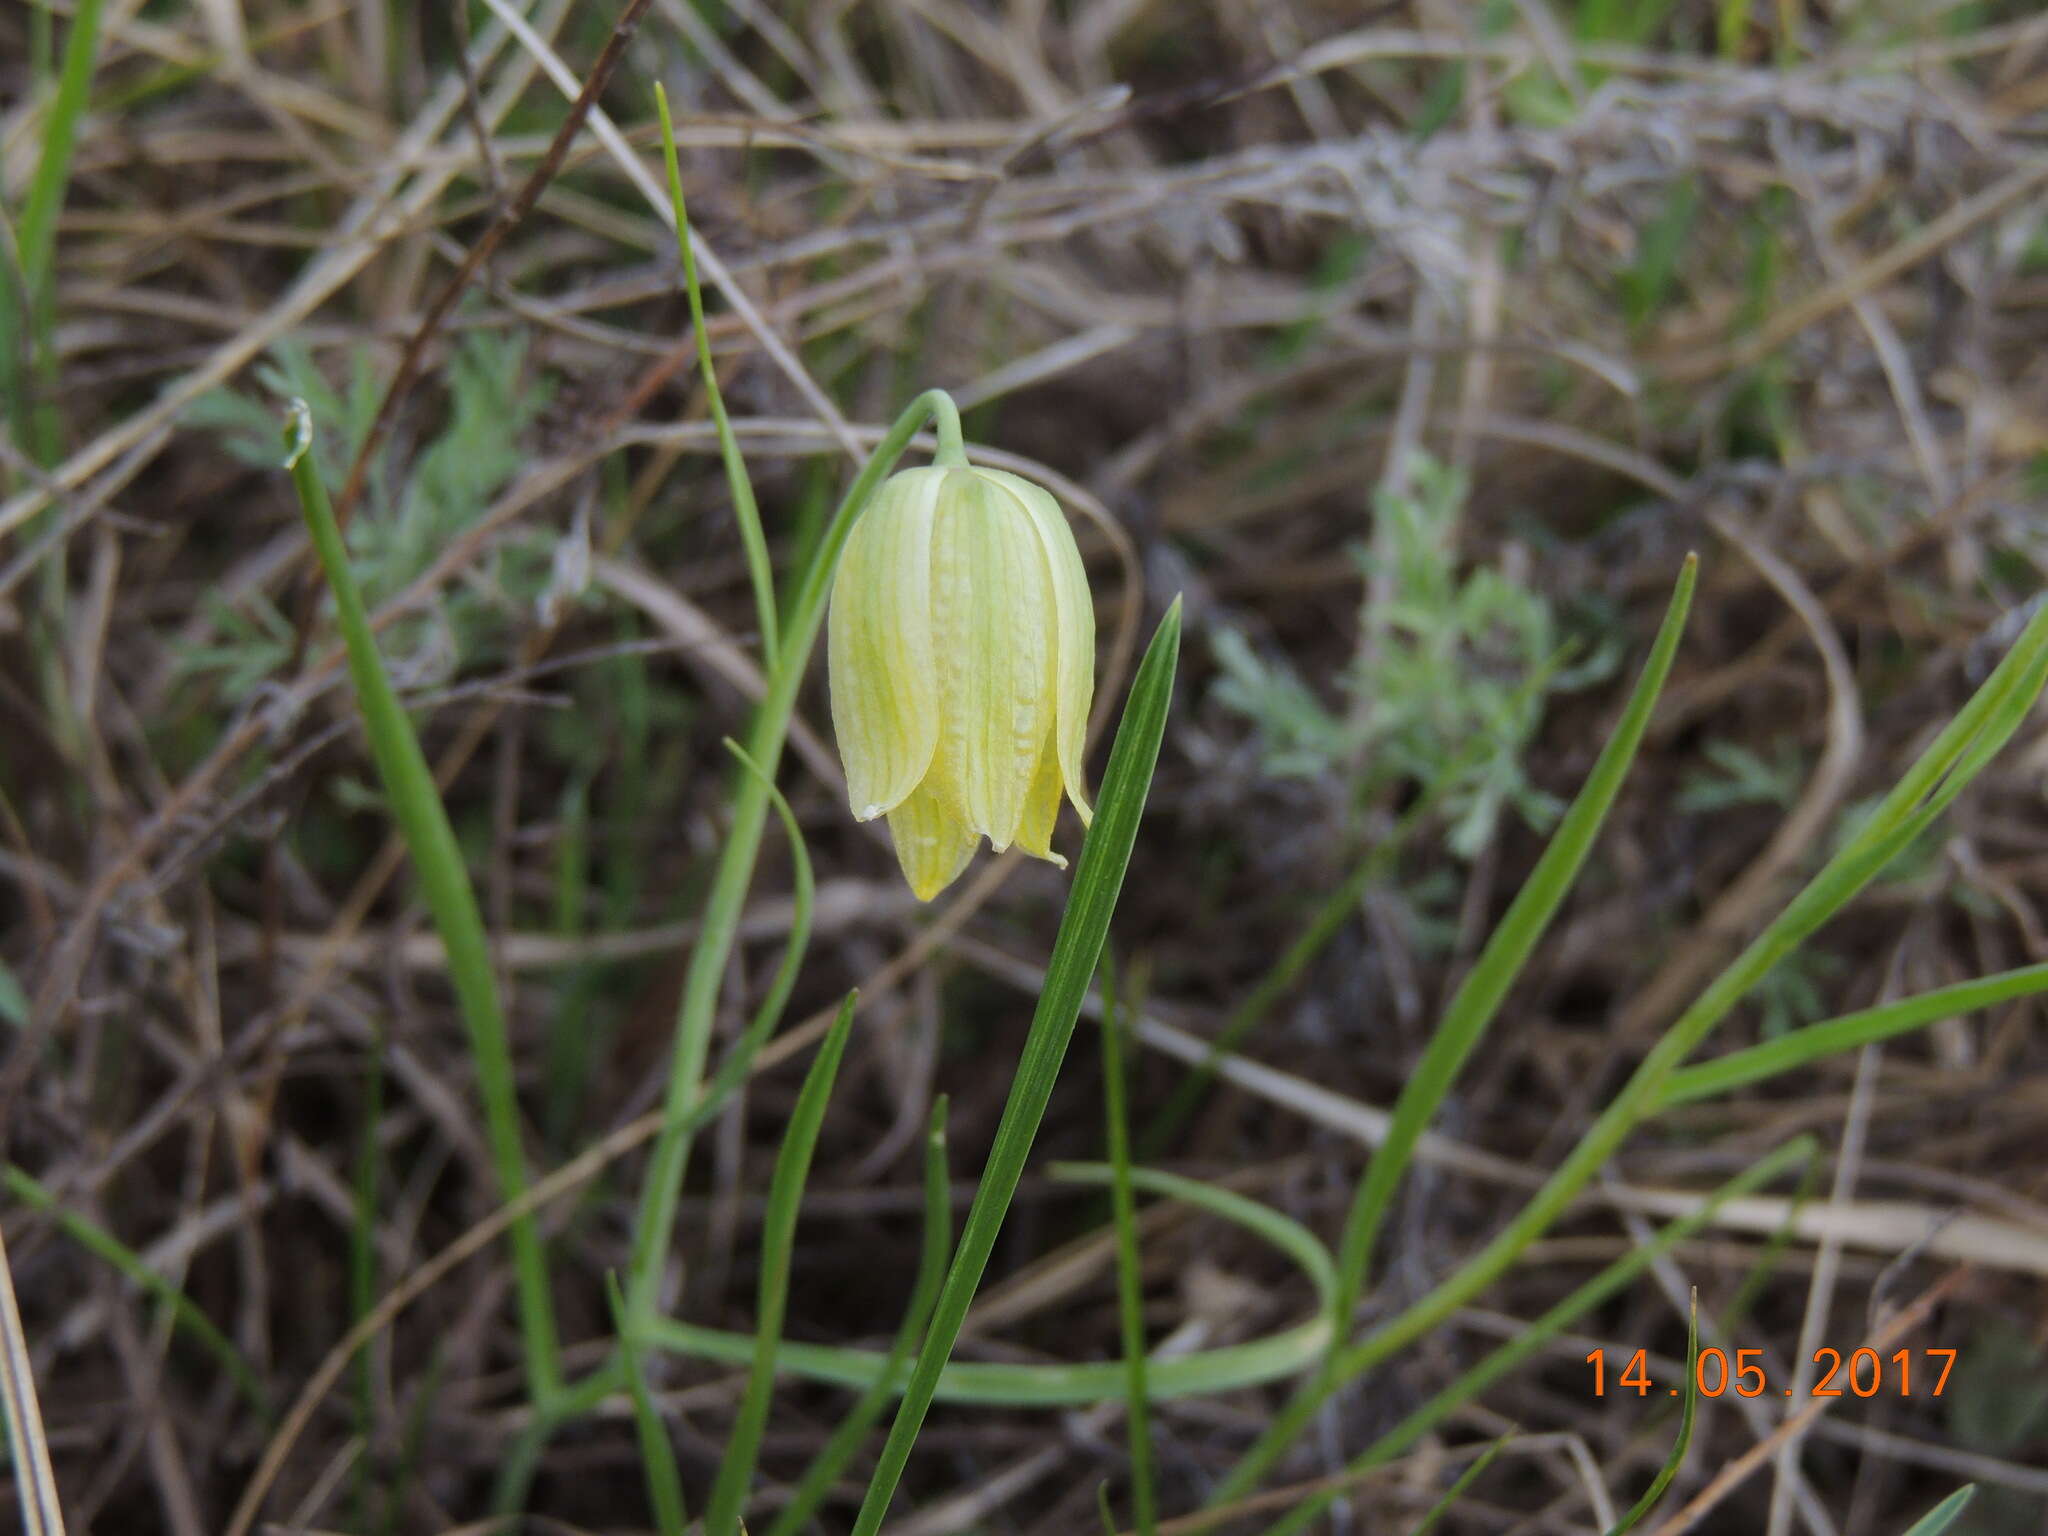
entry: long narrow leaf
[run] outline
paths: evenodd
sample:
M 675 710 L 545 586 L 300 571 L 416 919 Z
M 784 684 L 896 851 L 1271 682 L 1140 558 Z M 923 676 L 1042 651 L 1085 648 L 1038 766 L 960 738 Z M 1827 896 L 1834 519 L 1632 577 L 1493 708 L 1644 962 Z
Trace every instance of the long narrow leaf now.
M 1409 1536 L 1427 1536 L 1456 1505 L 1459 1499 L 1511 1443 L 1514 1437 L 1512 1430 L 1492 1442 L 1485 1451 L 1469 1465 L 1440 1500 L 1426 1514 Z
M 78 127 L 88 105 L 95 69 L 104 0 L 80 0 L 74 9 L 56 87 L 41 127 L 41 149 L 19 217 L 12 230 L 14 249 L 0 252 L 0 398 L 0 406 L 14 412 L 19 446 L 39 463 L 54 463 L 59 447 L 59 418 L 53 392 L 56 362 L 52 347 L 54 283 L 52 277 L 58 218 L 67 195 Z M 30 384 L 15 371 L 21 360 L 28 359 L 36 383 Z
M 1100 957 L 1112 911 L 1122 886 L 1155 766 L 1172 692 L 1180 634 L 1180 604 L 1177 598 L 1158 627 L 1131 688 L 1047 970 L 1046 981 L 989 1157 L 922 1349 L 857 1518 L 853 1536 L 873 1536 L 884 1518 L 1007 1212 L 1066 1052 L 1078 1013 Z
M 1698 1297 L 1696 1289 L 1692 1294 L 1688 1323 L 1688 1344 L 1686 1378 L 1680 1428 L 1672 1449 L 1656 1476 L 1635 1505 L 1608 1531 L 1607 1536 L 1626 1536 L 1659 1502 L 1675 1477 L 1688 1450 L 1695 1425 L 1699 1390 L 1699 1332 Z
M 215 1357 L 260 1416 L 268 1418 L 268 1404 L 260 1378 L 242 1354 L 184 1292 L 148 1266 L 141 1257 L 107 1230 L 63 1206 L 48 1187 L 13 1164 L 0 1165 L 0 1181 L 11 1195 L 33 1208 L 49 1214 L 66 1236 L 169 1309 L 172 1319 L 197 1343 Z
M 1292 1378 L 1320 1357 L 1327 1345 L 1335 1272 L 1333 1259 L 1313 1233 L 1292 1218 L 1231 1191 L 1155 1169 L 1132 1168 L 1130 1177 L 1136 1190 L 1187 1203 L 1237 1225 L 1280 1250 L 1298 1266 L 1314 1291 L 1316 1311 L 1307 1321 L 1262 1339 L 1148 1361 L 1147 1390 L 1151 1402 L 1221 1393 Z M 1091 1406 L 1118 1398 L 1128 1387 L 1123 1361 L 1061 1365 L 949 1361 L 938 1378 L 935 1401 L 1017 1407 Z M 777 1369 L 818 1381 L 865 1389 L 880 1381 L 892 1395 L 904 1390 L 904 1375 L 881 1353 L 849 1348 L 784 1342 Z M 685 1354 L 731 1364 L 752 1360 L 755 1337 L 656 1317 L 648 1326 L 647 1342 Z M 1107 1186 L 1113 1173 L 1105 1163 L 1050 1164 L 1053 1178 Z
M 1676 1071 L 1667 1081 L 1658 1103 L 1661 1109 L 1724 1094 L 1814 1062 L 1902 1034 L 1934 1022 L 2048 990 L 2048 962 L 2020 968 L 1937 989 L 1796 1029 L 1771 1041 Z
M 445 946 L 448 969 L 468 1032 L 501 1196 L 509 1201 L 525 1191 L 527 1180 L 513 1072 L 502 1010 L 477 900 L 430 767 L 384 667 L 314 455 L 310 409 L 303 400 L 294 400 L 286 427 L 287 461 L 311 538 L 334 601 L 369 744 L 391 807 L 419 877 L 421 891 Z M 557 1341 L 540 1233 L 530 1214 L 517 1219 L 510 1231 L 526 1367 L 534 1397 L 544 1402 L 559 1385 Z
M 821 1506 L 830 1489 L 880 1419 L 925 1328 L 951 1255 L 951 1205 L 945 1131 L 948 1100 L 942 1095 L 935 1100 L 926 1137 L 924 1223 L 919 1266 L 910 1299 L 894 1342 L 880 1369 L 804 1473 L 790 1499 L 768 1531 L 767 1536 L 794 1536 Z
M 1676 653 L 1697 578 L 1697 557 L 1687 558 L 1648 658 L 1620 719 L 1537 864 L 1461 984 L 1397 1100 L 1384 1141 L 1374 1152 L 1354 1196 L 1341 1237 L 1333 1348 L 1340 1347 L 1363 1291 L 1378 1230 L 1419 1140 L 1462 1067 L 1490 1025 L 1508 991 L 1575 880 L 1631 765 Z M 1304 1384 L 1211 1498 L 1220 1503 L 1244 1493 L 1302 1430 L 1343 1374 L 1341 1358 L 1335 1355 L 1318 1375 Z
M 1975 1497 L 1977 1485 L 1971 1484 L 1960 1488 L 1944 1499 L 1919 1520 L 1906 1532 L 1904 1536 L 1940 1536 L 1951 1528 Z
M 1499 1007 L 1575 881 L 1630 768 L 1676 654 L 1697 579 L 1697 556 L 1687 557 L 1651 651 L 1619 721 L 1537 863 L 1456 992 L 1396 1102 L 1385 1139 L 1374 1152 L 1350 1210 L 1339 1249 L 1338 1327 L 1344 1328 L 1364 1288 L 1375 1240 L 1389 1203 L 1426 1126 L 1498 1012 Z
M 815 1147 L 853 1019 L 856 995 L 849 993 L 806 1076 L 784 1135 L 770 1183 L 761 1246 L 754 1357 L 745 1394 L 715 1481 L 704 1525 L 705 1536 L 737 1536 L 772 1398 L 777 1350 L 781 1340 L 798 1213 Z
M 659 1536 L 684 1536 L 686 1514 L 680 1479 L 672 1445 L 646 1382 L 640 1356 L 641 1346 L 627 1328 L 624 1300 L 615 1273 L 607 1273 L 607 1293 L 632 1401 L 643 1469 Z
M 776 670 L 780 638 L 773 576 L 763 525 L 738 441 L 732 430 L 713 366 L 701 287 L 698 277 L 666 92 L 658 82 L 654 87 L 665 165 L 699 368 L 712 416 L 756 602 L 764 671 Z

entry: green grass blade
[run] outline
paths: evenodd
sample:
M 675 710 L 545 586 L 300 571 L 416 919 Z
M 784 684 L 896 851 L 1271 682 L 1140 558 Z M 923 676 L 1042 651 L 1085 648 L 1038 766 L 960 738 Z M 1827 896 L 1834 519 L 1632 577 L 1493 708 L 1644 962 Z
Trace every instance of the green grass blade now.
M 1487 1031 L 1508 991 L 1572 885 L 1633 760 L 1676 653 L 1697 577 L 1697 559 L 1687 558 L 1650 653 L 1622 715 L 1575 800 L 1558 825 L 1543 854 L 1461 984 L 1397 1100 L 1385 1139 L 1370 1159 L 1347 1216 L 1340 1243 L 1332 1349 L 1341 1349 L 1365 1285 L 1377 1235 L 1417 1143 L 1468 1057 Z M 1335 1354 L 1322 1372 L 1305 1384 L 1213 1494 L 1212 1502 L 1225 1502 L 1244 1493 L 1300 1433 L 1341 1376 L 1341 1356 Z
M 80 0 L 74 9 L 56 87 L 43 124 L 41 149 L 20 214 L 13 227 L 14 251 L 0 254 L 0 394 L 14 413 L 18 445 L 38 463 L 54 463 L 59 448 L 59 419 L 48 387 L 54 384 L 55 359 L 52 346 L 54 284 L 51 280 L 58 217 L 67 195 L 78 126 L 87 108 L 97 55 L 103 0 Z M 30 388 L 17 370 L 24 358 L 41 378 L 39 387 Z
M 41 151 L 16 227 L 21 268 L 33 294 L 43 287 L 53 263 L 57 219 L 66 195 L 78 126 L 86 108 L 95 65 L 103 0 L 80 0 L 73 10 L 56 91 L 43 126 Z
M 658 82 L 654 87 L 664 158 L 700 373 L 715 427 L 744 550 L 761 630 L 760 641 L 764 671 L 773 672 L 777 667 L 780 637 L 773 572 L 759 511 L 742 454 L 725 409 L 710 350 L 702 292 L 697 273 L 668 103 L 663 87 Z
M 1779 1038 L 1674 1072 L 1660 1094 L 1659 1109 L 1721 1095 L 1817 1061 L 1948 1018 L 2048 990 L 2048 964 L 2036 964 L 1949 986 L 1798 1028 Z
M 849 993 L 805 1078 L 779 1150 L 769 1189 L 762 1237 L 754 1357 L 746 1391 L 715 1480 L 704 1525 L 704 1536 L 740 1536 L 742 1515 L 772 1400 L 777 1352 L 781 1339 L 798 1214 L 814 1151 L 852 1023 L 857 995 Z
M 1674 1445 L 1658 1473 L 1637 1503 L 1608 1531 L 1607 1536 L 1626 1536 L 1659 1502 L 1678 1472 L 1688 1449 L 1695 1425 L 1699 1392 L 1699 1332 L 1698 1297 L 1695 1289 L 1691 1298 L 1688 1327 L 1687 1371 L 1680 1428 Z
M 669 1436 L 647 1386 L 640 1358 L 641 1346 L 626 1327 L 624 1301 L 614 1272 L 607 1272 L 607 1293 L 634 1410 L 636 1430 L 651 1505 L 659 1536 L 684 1536 L 686 1515 L 679 1474 Z
M 1297 1264 L 1314 1289 L 1317 1311 L 1300 1325 L 1261 1339 L 1148 1362 L 1147 1389 L 1151 1402 L 1231 1391 L 1294 1377 L 1322 1356 L 1329 1338 L 1329 1303 L 1335 1284 L 1334 1261 L 1313 1233 L 1289 1217 L 1235 1193 L 1157 1170 L 1133 1168 L 1130 1177 L 1136 1190 L 1186 1202 L 1237 1225 L 1280 1250 Z M 1065 1366 L 949 1361 L 939 1377 L 933 1400 L 1003 1407 L 1081 1407 L 1116 1400 L 1128 1390 L 1128 1372 L 1121 1360 Z M 892 1396 L 904 1390 L 905 1376 L 880 1353 L 849 1348 L 784 1342 L 777 1360 L 778 1370 L 809 1379 L 864 1389 L 881 1382 Z M 723 1363 L 744 1364 L 754 1358 L 754 1337 L 658 1318 L 648 1325 L 647 1343 Z M 1052 1177 L 1106 1187 L 1113 1172 L 1102 1163 L 1053 1163 Z
M 1317 1304 L 1327 1310 L 1336 1285 L 1336 1268 L 1330 1253 L 1308 1228 L 1282 1213 L 1232 1191 L 1161 1170 L 1133 1166 L 1129 1176 L 1134 1189 L 1192 1205 L 1239 1226 L 1287 1255 L 1303 1272 L 1316 1293 Z M 1109 1164 L 1065 1161 L 1052 1163 L 1048 1171 L 1053 1177 L 1074 1182 L 1110 1184 L 1115 1174 Z M 1201 1357 L 1182 1356 L 1151 1362 L 1154 1375 L 1172 1371 L 1177 1364 Z M 1154 1388 L 1151 1397 L 1155 1401 L 1166 1395 Z
M 1385 1140 L 1373 1153 L 1348 1215 L 1339 1249 L 1338 1329 L 1345 1330 L 1364 1288 L 1378 1231 L 1418 1141 L 1572 886 L 1631 765 L 1672 664 L 1684 627 L 1697 577 L 1697 556 L 1687 558 L 1645 665 L 1619 721 L 1535 867 L 1483 947 L 1396 1101 Z
M 1124 879 L 1151 780 L 1171 699 L 1182 615 L 1176 598 L 1156 632 L 1131 688 L 1047 970 L 1046 981 L 987 1162 L 924 1344 L 854 1526 L 854 1536 L 874 1536 L 890 1503 L 1017 1186 L 1105 941 L 1108 923 Z
M 1456 1411 L 1501 1380 L 1586 1313 L 1626 1288 L 1649 1266 L 1706 1224 L 1724 1203 L 1750 1193 L 1818 1155 L 1818 1142 L 1804 1135 L 1773 1151 L 1708 1195 L 1696 1210 L 1669 1223 L 1655 1238 L 1607 1266 L 1419 1407 L 1345 1466 L 1339 1477 L 1347 1482 L 1401 1454 Z M 1339 1494 L 1343 1482 L 1309 1497 L 1263 1536 L 1291 1536 L 1307 1527 Z
M 1443 1497 L 1424 1517 L 1412 1531 L 1410 1536 L 1426 1536 L 1453 1509 L 1460 1498 L 1512 1441 L 1515 1432 L 1511 1431 L 1497 1439 L 1462 1473 Z
M 10 1194 L 32 1208 L 51 1216 L 66 1236 L 168 1309 L 178 1326 L 219 1362 L 261 1418 L 268 1419 L 269 1407 L 260 1378 L 246 1359 L 184 1292 L 147 1266 L 141 1257 L 106 1230 L 86 1218 L 66 1209 L 46 1186 L 14 1164 L 0 1165 L 0 1181 Z
M 1940 1536 L 1952 1527 L 1976 1495 L 1976 1484 L 1963 1486 L 1947 1497 L 1920 1519 L 1906 1532 L 1904 1536 Z
M 1264 1339 L 1148 1362 L 1147 1387 L 1151 1402 L 1223 1392 L 1287 1379 L 1317 1359 L 1327 1345 L 1329 1302 L 1335 1283 L 1334 1261 L 1313 1233 L 1292 1218 L 1232 1192 L 1158 1170 L 1132 1168 L 1131 1181 L 1137 1190 L 1188 1203 L 1241 1227 L 1280 1250 L 1297 1264 L 1315 1291 L 1317 1312 L 1307 1322 Z M 1053 1366 L 951 1361 L 940 1375 L 934 1400 L 1006 1407 L 1078 1407 L 1116 1400 L 1128 1389 L 1128 1374 L 1122 1361 Z M 905 1376 L 881 1354 L 853 1348 L 783 1343 L 777 1368 L 813 1380 L 866 1389 L 880 1382 L 890 1395 L 903 1391 Z M 656 1318 L 645 1337 L 650 1344 L 725 1363 L 750 1362 L 755 1346 L 754 1337 Z M 1100 1163 L 1053 1163 L 1048 1172 L 1057 1179 L 1107 1186 L 1112 1170 Z
M 478 904 L 428 762 L 382 663 L 313 452 L 311 412 L 303 400 L 293 402 L 287 427 L 288 467 L 306 523 L 331 591 L 372 755 L 418 876 L 423 896 L 445 946 L 449 973 L 468 1032 L 501 1197 L 509 1200 L 524 1192 L 527 1182 L 515 1085 L 502 1008 Z M 542 1244 L 537 1224 L 529 1214 L 513 1224 L 510 1234 L 526 1369 L 533 1398 L 544 1403 L 560 1383 L 557 1340 Z
M 794 1536 L 813 1515 L 881 1417 L 926 1327 L 952 1252 L 950 1185 L 945 1133 L 948 1100 L 942 1095 L 935 1100 L 927 1133 L 924 1184 L 924 1222 L 919 1265 L 910 1300 L 894 1341 L 879 1370 L 804 1473 L 790 1499 L 769 1528 L 767 1536 Z
M 1139 1536 L 1152 1536 L 1156 1528 L 1156 1496 L 1150 1439 L 1142 1275 L 1134 1200 L 1125 1085 L 1124 1042 L 1117 1003 L 1113 957 L 1105 955 L 1102 966 L 1103 1006 L 1101 1013 L 1106 1134 L 1116 1246 L 1120 1327 L 1128 1379 L 1126 1414 L 1135 1529 Z M 1130 1005 L 1135 1012 L 1141 1000 L 1134 997 Z

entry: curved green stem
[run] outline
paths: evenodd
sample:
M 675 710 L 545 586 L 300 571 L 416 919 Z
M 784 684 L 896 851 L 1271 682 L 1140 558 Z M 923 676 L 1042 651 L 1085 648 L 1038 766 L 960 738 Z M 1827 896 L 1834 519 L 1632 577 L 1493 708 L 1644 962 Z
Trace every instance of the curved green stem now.
M 776 772 L 808 661 L 823 619 L 831 577 L 853 524 L 920 427 L 936 418 L 943 438 L 949 421 L 957 434 L 958 416 L 949 398 L 936 389 L 919 396 L 894 423 L 850 487 L 796 593 L 765 696 L 749 728 L 744 748 L 760 773 L 746 773 L 735 787 L 732 816 L 685 978 L 661 1131 L 656 1141 L 636 1220 L 626 1291 L 627 1309 L 636 1326 L 652 1317 L 661 1269 L 672 1239 L 676 1209 L 693 1140 L 689 1112 L 699 1099 L 718 997 L 738 934 L 740 915 L 757 862 L 770 803 L 769 783 Z
M 717 382 L 709 344 L 702 293 L 698 277 L 665 89 L 658 82 L 654 88 L 680 258 L 682 263 L 700 373 L 704 383 L 746 557 L 760 625 L 763 666 L 769 673 L 776 671 L 780 638 L 772 567 L 755 496 Z
M 1263 1338 L 1186 1355 L 1148 1360 L 1147 1397 L 1152 1401 L 1222 1392 L 1281 1379 L 1299 1371 L 1327 1348 L 1335 1269 L 1330 1254 L 1307 1228 L 1289 1217 L 1235 1193 L 1161 1171 L 1133 1167 L 1128 1173 L 1132 1187 L 1193 1205 L 1240 1226 L 1285 1253 L 1306 1275 L 1318 1295 L 1316 1312 L 1298 1325 Z M 1082 1407 L 1121 1397 L 1128 1384 L 1127 1364 L 1121 1360 L 1064 1365 L 1031 1365 L 948 1360 L 933 1378 L 933 1400 L 995 1406 Z M 900 1353 L 784 1341 L 773 1355 L 776 1371 L 853 1388 L 883 1387 L 903 1393 L 911 1376 Z M 645 1344 L 727 1364 L 752 1363 L 758 1347 L 758 1337 L 657 1318 L 642 1335 Z M 1106 1164 L 1055 1164 L 1050 1172 L 1058 1179 L 1094 1184 L 1110 1184 L 1115 1171 Z
M 928 395 L 936 397 L 933 409 L 933 421 L 938 444 L 933 456 L 933 465 L 944 468 L 966 468 L 969 463 L 965 450 L 961 421 L 955 404 L 949 396 L 939 391 L 931 391 Z

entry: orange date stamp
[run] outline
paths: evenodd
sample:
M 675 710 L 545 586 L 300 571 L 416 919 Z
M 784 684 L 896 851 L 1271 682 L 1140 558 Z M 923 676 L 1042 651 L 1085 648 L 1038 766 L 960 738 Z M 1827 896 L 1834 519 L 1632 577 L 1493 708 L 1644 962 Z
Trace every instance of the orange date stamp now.
M 1883 1394 L 1941 1397 L 1958 1352 L 1954 1349 L 1924 1348 L 1918 1351 L 1902 1348 L 1886 1358 L 1868 1347 L 1853 1350 L 1846 1358 L 1837 1349 L 1822 1347 L 1811 1357 L 1817 1373 L 1806 1394 L 1818 1398 L 1852 1396 L 1868 1399 Z M 1753 1398 L 1769 1394 L 1773 1387 L 1762 1361 L 1763 1349 L 1736 1349 L 1732 1355 L 1717 1346 L 1700 1349 L 1694 1368 L 1694 1385 L 1701 1396 L 1717 1399 L 1732 1388 L 1738 1396 Z M 1628 1389 L 1645 1398 L 1664 1385 L 1668 1396 L 1680 1396 L 1681 1387 L 1651 1380 L 1646 1348 L 1631 1354 L 1612 1384 L 1617 1393 Z M 1596 1349 L 1583 1358 L 1591 1368 L 1593 1396 L 1603 1397 L 1608 1394 L 1607 1351 Z M 1792 1398 L 1796 1388 L 1784 1385 L 1780 1395 Z

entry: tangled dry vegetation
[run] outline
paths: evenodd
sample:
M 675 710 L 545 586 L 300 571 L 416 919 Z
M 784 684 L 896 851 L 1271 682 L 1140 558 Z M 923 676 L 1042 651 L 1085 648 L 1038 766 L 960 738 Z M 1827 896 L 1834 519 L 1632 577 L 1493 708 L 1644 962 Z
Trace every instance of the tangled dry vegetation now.
M 526 1424 L 503 1244 L 454 1245 L 498 1207 L 460 1023 L 368 763 L 274 438 L 284 397 L 310 398 L 390 661 L 440 773 L 498 947 L 534 1167 L 575 1169 L 544 1208 L 569 1362 L 598 1353 L 729 773 L 720 745 L 761 687 L 745 568 L 692 360 L 648 92 L 666 84 L 713 303 L 713 349 L 783 569 L 808 545 L 860 450 L 919 388 L 950 388 L 982 444 L 1083 513 L 1112 704 L 1163 601 L 1188 595 L 1181 691 L 1111 946 L 1145 987 L 1133 1109 L 1143 1125 L 1184 1081 L 1188 1038 L 1214 1035 L 1461 740 L 1390 732 L 1374 702 L 1407 687 L 1498 748 L 1462 809 L 1423 823 L 1284 988 L 1157 1163 L 1261 1198 L 1327 1234 L 1437 1011 L 1540 850 L 1548 804 L 1585 776 L 1688 549 L 1704 556 L 1696 613 L 1646 746 L 1582 882 L 1441 1118 L 1399 1206 L 1367 1312 L 1392 1312 L 1500 1226 L 1669 1019 L 1979 681 L 2038 599 L 2048 547 L 2048 23 L 2031 4 L 1511 3 L 951 0 L 653 5 L 615 40 L 619 4 L 110 3 L 55 236 L 53 370 L 27 385 L 53 439 L 16 429 L 1 471 L 6 1238 L 56 1479 L 73 1530 L 223 1530 L 268 1449 L 282 1454 L 266 1529 L 439 1531 L 481 1519 Z M 1324 1413 L 1279 1480 L 1325 1474 L 1708 1183 L 1804 1130 L 1826 1145 L 1810 1201 L 1751 1200 L 1347 1499 L 1332 1530 L 1409 1531 L 1476 1447 L 1520 1427 L 1440 1530 L 1604 1531 L 1665 1457 L 1676 1408 L 1590 1387 L 1589 1349 L 1683 1359 L 1688 1288 L 1784 1381 L 1818 1345 L 1848 1352 L 1904 1315 L 1959 1360 L 1945 1396 L 1847 1398 L 1788 1433 L 1776 1403 L 1710 1402 L 1658 1530 L 1889 1532 L 1968 1480 L 1980 1533 L 2040 1531 L 2048 1488 L 2048 1059 L 2038 1003 L 2019 1001 L 1663 1118 L 1503 1284 Z M 803 1210 L 788 1331 L 803 1341 L 886 1339 L 916 1271 L 920 1127 L 943 1091 L 963 1198 L 987 1148 L 1063 889 L 1056 871 L 988 858 L 932 910 L 911 903 L 882 842 L 847 820 L 817 690 L 784 775 L 821 878 L 797 1020 L 859 985 L 863 1007 Z M 2048 955 L 2047 737 L 2028 727 L 1939 827 L 1732 1020 L 1724 1045 Z M 896 1532 L 1078 1532 L 1127 1475 L 1116 1412 L 940 1407 L 913 1460 Z M 1095 1197 L 1031 1175 L 960 1353 L 975 1360 L 1105 1360 L 1118 1351 L 1111 1253 Z M 676 1314 L 746 1330 L 763 1191 L 808 1029 L 771 1048 L 699 1157 L 679 1221 Z M 1161 1205 L 1144 1227 L 1151 1337 L 1183 1348 L 1268 1334 L 1312 1304 L 1283 1258 L 1205 1217 Z M 645 1529 L 638 1446 L 622 1400 L 550 1440 L 526 1497 L 539 1529 Z M 0 7 L 0 205 L 20 210 L 52 110 L 36 68 L 84 0 Z M 1277 1388 L 1161 1404 L 1152 1424 L 1165 1509 L 1188 1511 L 1273 1412 Z M 655 1378 L 688 1486 L 710 1477 L 738 1395 L 731 1367 L 670 1357 Z M 792 1382 L 774 1402 L 762 1510 L 838 1421 L 838 1389 Z M 736 1028 L 789 927 L 789 866 L 776 852 L 757 881 L 728 995 Z M 1038 1157 L 1101 1155 L 1100 1058 L 1084 1032 L 1053 1102 Z M 1438 606 L 1404 616 L 1397 504 L 1448 585 Z M 1476 602 L 1578 670 L 1531 689 L 1527 654 L 1461 629 Z M 372 1341 L 298 1419 L 284 1413 L 363 1316 Z M 564 155 L 549 146 L 606 52 L 617 66 Z M 136 1265 L 167 1281 L 222 1337 L 201 1344 Z

